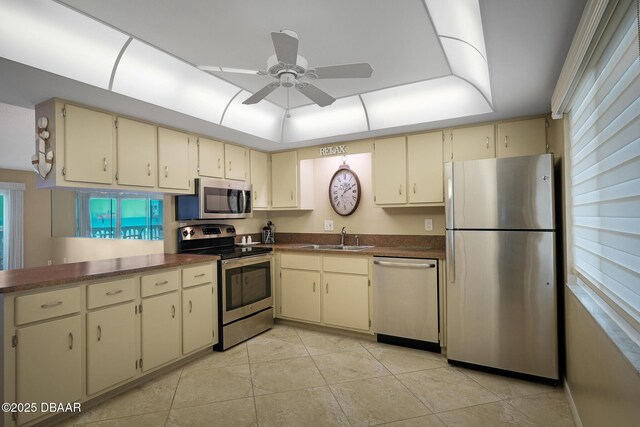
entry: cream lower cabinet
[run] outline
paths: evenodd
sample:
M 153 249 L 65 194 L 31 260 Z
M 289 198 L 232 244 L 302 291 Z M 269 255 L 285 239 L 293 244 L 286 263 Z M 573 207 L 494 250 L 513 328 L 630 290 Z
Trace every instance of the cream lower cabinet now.
M 313 322 L 321 322 L 320 289 L 320 271 L 311 271 L 287 269 L 283 269 L 281 280 L 281 316 L 289 318 Z
M 133 301 L 125 304 L 93 311 L 87 314 L 87 394 L 91 395 L 135 376 L 137 367 L 136 354 L 136 308 Z
M 16 350 L 16 402 L 27 403 L 34 402 L 38 404 L 38 411 L 41 402 L 59 402 L 63 403 L 79 401 L 82 397 L 82 358 L 83 348 L 81 315 L 74 315 L 69 317 L 42 323 L 17 329 L 16 334 L 17 343 Z M 21 425 L 42 415 L 41 412 L 18 412 L 17 424 Z
M 147 371 L 176 359 L 180 356 L 180 293 L 176 291 L 151 297 L 142 301 L 141 335 L 143 371 Z
M 213 343 L 213 333 L 214 329 L 213 320 L 214 311 L 212 301 L 213 287 L 211 283 L 202 285 L 182 290 L 182 353 L 187 354 L 204 347 Z

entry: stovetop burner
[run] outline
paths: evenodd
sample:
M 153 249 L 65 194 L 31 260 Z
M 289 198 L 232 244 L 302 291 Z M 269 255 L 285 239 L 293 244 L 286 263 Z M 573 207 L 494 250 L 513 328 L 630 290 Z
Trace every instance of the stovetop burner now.
M 228 259 L 258 255 L 271 252 L 272 248 L 261 246 L 239 247 L 235 245 L 234 240 L 236 236 L 235 226 L 221 224 L 207 224 L 205 225 L 195 225 L 178 228 L 178 253 L 184 253 L 208 255 L 217 255 L 224 259 Z

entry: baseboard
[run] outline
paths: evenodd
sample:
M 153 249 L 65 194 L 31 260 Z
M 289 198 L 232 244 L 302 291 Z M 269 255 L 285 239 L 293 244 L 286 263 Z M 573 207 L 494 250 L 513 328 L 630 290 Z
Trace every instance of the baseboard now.
M 573 419 L 574 423 L 576 427 L 581 427 L 583 426 L 580 419 L 576 406 L 571 393 L 569 384 L 566 377 L 563 378 L 564 384 L 564 393 L 570 409 Z

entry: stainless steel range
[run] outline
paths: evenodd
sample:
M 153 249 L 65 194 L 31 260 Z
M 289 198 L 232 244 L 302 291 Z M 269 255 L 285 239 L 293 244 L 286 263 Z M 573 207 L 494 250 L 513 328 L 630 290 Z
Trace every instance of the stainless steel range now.
M 233 242 L 237 232 L 233 226 L 221 224 L 184 226 L 178 229 L 178 253 L 217 255 L 222 258 L 218 263 L 218 308 L 219 342 L 213 349 L 222 351 L 271 328 L 273 324 L 273 311 L 271 279 L 273 256 L 269 247 L 255 246 L 238 246 Z

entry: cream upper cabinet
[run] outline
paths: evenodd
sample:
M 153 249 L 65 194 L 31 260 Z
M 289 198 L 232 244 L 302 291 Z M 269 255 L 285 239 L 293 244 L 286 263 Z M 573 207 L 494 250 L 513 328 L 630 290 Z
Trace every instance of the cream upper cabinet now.
M 460 161 L 490 158 L 494 158 L 496 153 L 495 148 L 495 125 L 484 125 L 479 126 L 455 129 L 448 132 L 448 139 L 445 134 L 444 160 L 447 162 L 452 161 Z
M 189 173 L 189 138 L 187 134 L 163 128 L 158 128 L 158 186 L 162 188 L 171 189 L 188 190 L 190 186 Z
M 269 194 L 268 165 L 268 154 L 254 150 L 250 150 L 250 179 L 253 189 L 253 198 L 252 202 L 253 208 L 263 209 L 268 208 Z
M 294 319 L 315 322 L 320 322 L 321 318 L 320 290 L 321 286 L 319 271 L 311 271 L 287 269 L 283 269 L 281 280 L 281 316 Z
M 374 143 L 374 197 L 375 203 L 379 205 L 392 204 L 402 204 L 407 202 L 407 190 L 406 186 L 407 176 L 407 162 L 405 136 L 376 140 Z
M 408 203 L 444 203 L 443 190 L 443 132 L 433 132 L 423 134 L 411 135 L 407 136 L 407 162 L 408 166 L 407 170 L 408 198 Z
M 109 184 L 113 183 L 113 148 L 115 136 L 113 115 L 111 115 L 67 104 L 64 108 L 65 127 L 64 142 L 64 156 L 65 180 L 92 183 Z
M 224 167 L 225 143 L 200 137 L 198 139 L 198 175 L 207 177 L 224 178 L 225 171 Z
M 87 314 L 86 334 L 87 338 L 87 394 L 91 395 L 135 376 L 136 372 L 136 311 L 134 302 L 129 303 L 94 311 Z
M 500 123 L 497 126 L 498 139 L 497 140 L 497 157 L 509 157 L 542 154 L 546 153 L 547 149 L 546 132 L 546 122 L 545 118 L 537 118 L 535 119 L 523 120 L 519 121 Z
M 118 117 L 116 131 L 117 139 L 117 180 L 118 184 L 135 186 L 152 187 L 156 187 L 157 167 L 157 131 L 155 126 L 149 124 Z
M 213 285 L 210 283 L 182 290 L 182 353 L 186 354 L 213 344 L 213 301 L 212 297 L 213 291 Z
M 273 153 L 271 159 L 271 181 L 272 207 L 277 208 L 296 207 L 298 204 L 298 164 L 296 151 L 289 151 L 287 152 Z
M 80 314 L 69 317 L 45 322 L 17 329 L 16 362 L 15 372 L 16 380 L 16 402 L 25 403 L 36 402 L 40 410 L 40 402 L 57 402 L 66 403 L 80 400 L 82 396 L 82 356 L 83 352 L 82 325 Z M 23 424 L 42 415 L 42 413 L 37 412 L 19 412 L 17 424 Z
M 247 180 L 247 173 L 248 151 L 246 148 L 229 144 L 224 144 L 225 156 L 225 178 L 235 180 Z
M 176 359 L 180 356 L 180 292 L 171 292 L 144 299 L 142 303 L 142 328 L 141 332 L 142 342 L 142 360 L 143 364 L 142 371 L 144 372 Z

